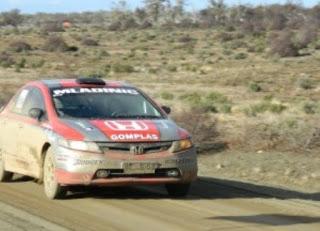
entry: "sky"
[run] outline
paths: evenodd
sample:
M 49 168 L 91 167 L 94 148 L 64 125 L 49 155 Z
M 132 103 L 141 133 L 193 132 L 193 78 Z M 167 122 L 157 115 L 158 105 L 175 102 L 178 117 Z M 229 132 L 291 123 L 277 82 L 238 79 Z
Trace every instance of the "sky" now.
M 80 12 L 87 11 L 108 10 L 114 7 L 117 0 L 0 0 L 0 11 L 7 11 L 15 8 L 19 9 L 24 13 L 51 12 Z M 289 0 L 224 0 L 228 5 L 239 4 L 246 4 L 257 5 L 261 4 L 284 3 Z M 203 9 L 207 4 L 208 0 L 186 0 L 188 4 L 187 5 L 187 10 L 194 10 Z M 305 6 L 309 7 L 319 3 L 319 0 L 292 0 L 290 2 L 301 3 Z M 128 7 L 133 9 L 142 5 L 143 0 L 128 0 Z

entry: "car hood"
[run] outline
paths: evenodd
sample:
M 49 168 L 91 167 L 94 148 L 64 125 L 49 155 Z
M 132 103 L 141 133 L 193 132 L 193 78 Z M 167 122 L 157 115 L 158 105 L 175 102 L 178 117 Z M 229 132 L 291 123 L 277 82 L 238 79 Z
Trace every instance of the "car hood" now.
M 81 133 L 86 141 L 105 142 L 148 142 L 171 141 L 183 139 L 188 138 L 189 134 L 183 129 L 179 127 L 170 119 L 148 120 L 85 120 L 63 119 L 62 122 L 71 128 Z

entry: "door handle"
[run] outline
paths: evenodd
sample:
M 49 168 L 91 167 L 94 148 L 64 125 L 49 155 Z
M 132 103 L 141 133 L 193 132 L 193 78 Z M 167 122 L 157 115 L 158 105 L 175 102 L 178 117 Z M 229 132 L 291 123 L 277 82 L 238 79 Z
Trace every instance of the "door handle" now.
M 18 128 L 21 129 L 25 126 L 22 124 L 18 124 Z

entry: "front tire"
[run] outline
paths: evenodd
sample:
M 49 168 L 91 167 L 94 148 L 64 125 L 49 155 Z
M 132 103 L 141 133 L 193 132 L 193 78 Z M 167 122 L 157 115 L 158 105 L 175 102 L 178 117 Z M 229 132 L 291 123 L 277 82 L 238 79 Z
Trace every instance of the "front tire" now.
M 55 168 L 54 157 L 53 153 L 50 148 L 49 148 L 46 155 L 44 163 L 43 172 L 44 172 L 43 179 L 44 189 L 46 196 L 50 199 L 61 199 L 66 196 L 67 191 L 65 187 L 61 186 L 57 181 L 55 175 Z
M 186 197 L 189 191 L 190 185 L 192 184 L 188 183 L 182 183 L 180 184 L 166 184 L 165 186 L 167 191 L 169 195 L 169 196 L 177 198 L 182 197 Z
M 13 174 L 12 172 L 6 171 L 4 166 L 5 166 L 2 152 L 0 149 L 0 182 L 7 182 L 12 180 Z

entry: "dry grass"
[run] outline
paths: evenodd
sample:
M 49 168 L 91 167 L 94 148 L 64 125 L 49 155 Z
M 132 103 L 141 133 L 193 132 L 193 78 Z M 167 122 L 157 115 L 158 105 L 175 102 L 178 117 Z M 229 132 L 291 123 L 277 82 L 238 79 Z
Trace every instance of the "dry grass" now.
M 311 55 L 297 58 L 278 58 L 268 56 L 268 49 L 264 52 L 247 52 L 245 45 L 234 46 L 233 41 L 220 42 L 219 32 L 195 29 L 188 31 L 182 31 L 134 30 L 118 32 L 86 28 L 75 28 L 59 34 L 69 46 L 80 47 L 77 52 L 47 52 L 42 49 L 48 39 L 48 35 L 44 35 L 35 29 L 17 34 L 7 29 L 1 30 L 0 45 L 0 51 L 8 51 L 8 45 L 12 41 L 24 41 L 31 45 L 32 50 L 17 54 L 13 52 L 9 54 L 17 62 L 25 57 L 25 67 L 17 70 L 14 65 L 10 67 L 0 67 L 1 102 L 5 102 L 8 97 L 20 86 L 26 82 L 34 79 L 53 78 L 64 76 L 98 74 L 110 79 L 128 81 L 140 87 L 161 103 L 171 106 L 176 114 L 195 106 L 183 97 L 195 92 L 204 98 L 212 92 L 217 92 L 227 98 L 231 108 L 228 113 L 218 110 L 207 115 L 218 120 L 221 136 L 233 148 L 251 147 L 248 141 L 264 149 L 282 148 L 291 142 L 300 142 L 299 137 L 281 141 L 282 145 L 260 145 L 260 141 L 265 140 L 265 135 L 270 136 L 269 131 L 262 130 L 254 140 L 250 136 L 255 127 L 266 126 L 268 130 L 276 130 L 286 136 L 285 131 L 292 132 L 281 126 L 270 127 L 269 118 L 277 122 L 286 121 L 290 116 L 306 123 L 307 127 L 301 126 L 302 131 L 316 127 L 314 117 L 318 116 L 319 110 L 313 110 L 315 113 L 306 113 L 305 104 L 311 100 L 317 102 L 320 98 L 319 90 L 320 68 L 319 64 L 320 54 L 319 50 L 311 50 Z M 250 106 L 260 104 L 267 100 L 286 106 L 279 114 L 276 109 L 258 110 L 255 114 L 245 113 Z M 252 44 L 257 47 L 264 43 L 260 37 L 237 37 L 237 44 Z M 95 46 L 82 46 L 83 30 L 87 31 L 86 35 L 99 41 Z M 309 88 L 298 84 L 306 80 L 313 85 Z M 259 91 L 249 90 L 252 83 L 256 84 L 260 87 Z M 245 140 L 235 139 L 234 134 L 244 135 Z M 6 87 L 8 83 L 13 86 L 9 91 Z M 209 107 L 215 102 L 206 102 Z M 240 141 L 241 145 L 232 145 Z M 299 127 L 294 131 L 299 132 Z

